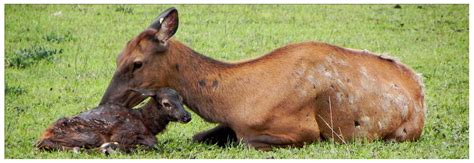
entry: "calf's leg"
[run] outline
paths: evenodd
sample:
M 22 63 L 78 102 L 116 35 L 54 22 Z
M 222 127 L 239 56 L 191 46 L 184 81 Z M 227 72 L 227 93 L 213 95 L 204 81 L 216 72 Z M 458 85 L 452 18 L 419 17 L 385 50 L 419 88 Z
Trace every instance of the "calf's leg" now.
M 157 142 L 156 136 L 152 134 L 143 134 L 145 135 L 141 135 L 139 139 L 138 144 L 143 146 L 146 150 L 149 150 L 154 149 Z
M 105 155 L 108 156 L 110 155 L 111 152 L 112 154 L 114 150 L 118 148 L 119 144 L 116 142 L 107 142 L 103 143 L 99 148 L 99 151 Z
M 88 132 L 87 131 L 83 133 L 73 133 L 73 132 L 61 135 L 53 134 L 50 135 L 50 137 L 40 139 L 35 145 L 38 149 L 47 150 L 72 150 L 77 147 L 83 148 L 91 148 L 98 147 L 102 141 L 99 135 L 95 134 L 96 133 Z
M 118 149 L 125 152 L 130 152 L 138 146 L 136 145 L 141 145 L 146 149 L 153 149 L 157 141 L 155 135 L 149 134 L 145 134 L 133 132 L 128 131 L 130 130 L 125 130 L 111 136 L 110 141 L 113 142 L 117 142 L 118 144 Z

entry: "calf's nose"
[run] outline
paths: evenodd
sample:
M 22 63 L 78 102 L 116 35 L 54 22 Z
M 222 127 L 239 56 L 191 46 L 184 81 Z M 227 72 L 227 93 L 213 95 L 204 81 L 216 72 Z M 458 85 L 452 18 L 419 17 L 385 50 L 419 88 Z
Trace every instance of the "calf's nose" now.
M 189 116 L 184 116 L 181 121 L 185 123 L 187 123 L 187 122 L 191 121 L 191 117 Z

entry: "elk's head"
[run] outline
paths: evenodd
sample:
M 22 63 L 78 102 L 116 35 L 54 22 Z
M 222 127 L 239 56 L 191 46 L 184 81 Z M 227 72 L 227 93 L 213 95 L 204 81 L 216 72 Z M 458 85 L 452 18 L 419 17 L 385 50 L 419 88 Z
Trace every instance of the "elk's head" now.
M 153 98 L 156 102 L 156 107 L 163 116 L 159 116 L 155 118 L 165 118 L 170 121 L 177 122 L 186 123 L 190 121 L 191 121 L 191 114 L 184 109 L 183 104 L 183 98 L 174 90 L 170 88 L 161 88 L 157 91 L 148 89 L 131 89 L 134 91 L 141 94 L 142 96 L 149 97 Z
M 167 86 L 165 80 L 169 74 L 170 60 L 170 53 L 177 53 L 170 46 L 170 38 L 176 33 L 178 26 L 178 11 L 174 8 L 169 8 L 158 16 L 153 23 L 136 37 L 127 43 L 125 47 L 116 59 L 116 70 L 110 83 L 106 91 L 101 100 L 100 104 L 113 103 L 121 105 L 129 108 L 134 106 L 146 98 L 131 90 L 133 88 L 141 88 L 145 89 L 150 88 L 154 89 Z

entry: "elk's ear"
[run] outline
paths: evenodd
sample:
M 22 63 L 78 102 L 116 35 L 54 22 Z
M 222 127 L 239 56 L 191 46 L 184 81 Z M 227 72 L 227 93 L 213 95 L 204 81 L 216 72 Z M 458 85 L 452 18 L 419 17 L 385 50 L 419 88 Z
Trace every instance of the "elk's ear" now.
M 170 109 L 172 107 L 169 100 L 166 98 L 162 98 L 164 99 L 161 99 L 160 103 L 163 108 Z
M 177 31 L 179 22 L 178 17 L 178 12 L 176 8 L 172 7 L 171 7 L 160 14 L 155 20 L 149 27 L 158 30 L 156 34 L 157 39 L 162 41 L 165 42 L 173 36 L 176 32 Z
M 147 97 L 151 97 L 156 96 L 156 91 L 151 90 L 147 89 L 130 89 L 133 91 L 141 94 L 142 96 Z

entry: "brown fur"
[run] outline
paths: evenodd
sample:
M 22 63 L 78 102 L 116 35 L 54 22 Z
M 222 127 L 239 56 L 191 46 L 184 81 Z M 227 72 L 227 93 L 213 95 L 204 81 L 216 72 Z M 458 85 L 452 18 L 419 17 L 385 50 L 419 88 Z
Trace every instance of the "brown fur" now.
M 175 89 L 182 95 L 187 106 L 207 121 L 221 124 L 217 128 L 198 134 L 193 138 L 197 141 L 220 140 L 225 136 L 233 136 L 251 146 L 264 150 L 276 146 L 298 146 L 323 139 L 332 139 L 341 142 L 357 139 L 365 139 L 371 141 L 377 139 L 404 141 L 416 140 L 420 137 L 424 124 L 425 106 L 422 84 L 419 76 L 406 66 L 396 61 L 378 56 L 365 51 L 352 50 L 318 42 L 308 42 L 288 45 L 277 49 L 259 58 L 239 63 L 227 63 L 214 60 L 198 53 L 176 40 L 162 40 L 158 43 L 148 39 L 141 39 L 138 47 L 126 47 L 125 51 L 132 51 L 120 55 L 116 72 L 101 103 L 123 101 L 125 105 L 135 106 L 141 100 L 135 95 L 122 90 L 128 87 L 151 88 L 170 87 Z M 136 71 L 123 71 L 137 60 L 144 63 L 142 67 Z M 158 36 L 161 31 L 156 29 L 147 29 L 141 35 L 155 32 Z M 164 45 L 167 50 L 159 52 L 148 51 Z

